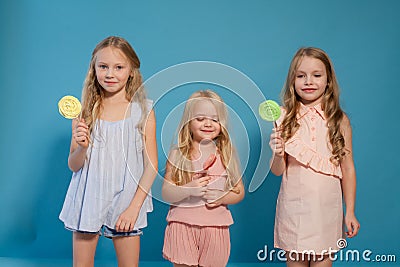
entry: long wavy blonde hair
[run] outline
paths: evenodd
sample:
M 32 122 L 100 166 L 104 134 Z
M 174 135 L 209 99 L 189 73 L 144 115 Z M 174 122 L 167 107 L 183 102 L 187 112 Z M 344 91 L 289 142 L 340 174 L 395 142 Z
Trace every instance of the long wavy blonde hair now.
M 330 159 L 333 164 L 338 165 L 346 153 L 344 140 L 340 125 L 344 116 L 344 113 L 340 106 L 339 99 L 339 95 L 340 91 L 333 65 L 327 53 L 321 49 L 313 47 L 305 47 L 298 50 L 292 59 L 285 84 L 282 93 L 282 101 L 287 113 L 282 123 L 282 137 L 285 142 L 291 138 L 298 129 L 299 125 L 296 118 L 300 105 L 300 98 L 297 94 L 294 86 L 295 82 L 296 72 L 302 60 L 305 56 L 315 58 L 321 60 L 326 68 L 327 78 L 327 85 L 321 102 L 321 106 L 327 120 L 328 134 L 328 138 L 332 148 L 332 155 Z
M 103 89 L 96 78 L 95 65 L 98 51 L 108 47 L 111 47 L 120 51 L 127 59 L 133 74 L 129 77 L 125 87 L 126 94 L 126 98 L 129 102 L 134 101 L 138 103 L 141 108 L 142 112 L 140 121 L 137 127 L 138 127 L 141 133 L 143 133 L 143 127 L 147 112 L 145 91 L 143 85 L 143 80 L 139 69 L 140 67 L 140 61 L 136 53 L 129 43 L 123 38 L 114 36 L 110 36 L 103 40 L 97 45 L 92 53 L 90 64 L 85 80 L 82 92 L 82 116 L 89 128 L 89 132 L 92 132 L 95 122 L 100 118 L 103 106 L 102 106 L 104 95 Z
M 193 93 L 187 101 L 181 121 L 178 130 L 178 143 L 175 149 L 174 157 L 169 159 L 172 166 L 172 179 L 175 184 L 179 185 L 183 185 L 191 181 L 193 173 L 192 161 L 193 141 L 192 134 L 190 131 L 190 123 L 193 118 L 193 110 L 196 104 L 201 101 L 210 101 L 216 108 L 221 129 L 220 134 L 213 140 L 215 143 L 221 158 L 222 163 L 226 170 L 227 171 L 228 177 L 225 188 L 228 190 L 232 190 L 234 188 L 241 178 L 240 168 L 238 159 L 228 131 L 228 114 L 225 104 L 219 95 L 213 91 L 209 90 L 204 90 Z

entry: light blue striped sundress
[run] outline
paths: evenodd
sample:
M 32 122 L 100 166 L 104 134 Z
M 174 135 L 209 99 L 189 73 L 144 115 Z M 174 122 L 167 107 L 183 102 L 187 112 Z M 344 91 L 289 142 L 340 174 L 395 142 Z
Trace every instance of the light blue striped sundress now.
M 96 123 L 91 135 L 92 143 L 87 151 L 87 158 L 82 168 L 73 174 L 59 218 L 63 221 L 66 228 L 79 231 L 98 232 L 103 225 L 115 230 L 115 225 L 119 216 L 129 205 L 134 195 L 143 172 L 143 138 L 136 126 L 141 118 L 141 109 L 138 103 L 132 101 L 130 116 L 124 120 L 112 122 L 100 120 Z M 147 212 L 151 212 L 153 208 L 151 197 L 151 191 L 144 202 L 134 228 L 135 230 L 147 227 Z M 147 110 L 150 111 L 152 107 L 152 100 L 147 100 Z

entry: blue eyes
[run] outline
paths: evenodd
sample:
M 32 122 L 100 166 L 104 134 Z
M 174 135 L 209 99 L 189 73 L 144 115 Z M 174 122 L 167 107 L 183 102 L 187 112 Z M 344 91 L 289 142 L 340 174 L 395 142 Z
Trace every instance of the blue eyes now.
M 296 75 L 296 78 L 303 78 L 307 76 L 303 74 L 298 74 L 300 75 Z M 317 78 L 319 78 L 323 76 L 320 74 L 314 74 L 313 76 Z
M 102 64 L 97 67 L 102 70 L 107 70 L 109 67 L 106 65 Z M 126 67 L 122 66 L 119 65 L 115 67 L 115 70 L 121 70 L 125 68 Z

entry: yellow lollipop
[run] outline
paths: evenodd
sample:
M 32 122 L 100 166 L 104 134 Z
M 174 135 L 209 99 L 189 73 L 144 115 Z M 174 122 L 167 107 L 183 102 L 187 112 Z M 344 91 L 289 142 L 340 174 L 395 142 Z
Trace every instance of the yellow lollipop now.
M 64 117 L 68 119 L 72 119 L 76 118 L 80 115 L 81 111 L 81 103 L 76 97 L 68 95 L 61 98 L 58 103 L 59 113 Z

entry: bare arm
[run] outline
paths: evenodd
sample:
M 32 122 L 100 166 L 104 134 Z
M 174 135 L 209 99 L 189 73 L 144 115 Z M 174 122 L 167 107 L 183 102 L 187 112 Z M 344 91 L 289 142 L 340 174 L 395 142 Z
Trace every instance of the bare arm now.
M 134 196 L 129 206 L 120 216 L 116 224 L 116 230 L 121 231 L 129 231 L 133 230 L 135 224 L 139 213 L 142 206 L 150 190 L 158 171 L 157 145 L 156 140 L 156 123 L 154 111 L 151 111 L 145 125 L 144 134 L 144 142 L 145 148 L 143 152 L 144 162 L 144 170 L 138 186 Z
M 201 177 L 201 174 L 195 174 L 191 182 L 181 186 L 176 185 L 173 181 L 172 176 L 172 166 L 169 160 L 174 158 L 176 154 L 176 151 L 172 151 L 167 162 L 163 185 L 162 188 L 162 196 L 165 201 L 169 203 L 176 203 L 187 198 L 191 196 L 202 196 L 205 194 L 210 177 L 208 176 Z
M 220 205 L 227 205 L 236 204 L 243 200 L 245 193 L 244 186 L 241 178 L 240 180 L 235 186 L 235 187 L 228 191 L 227 192 L 218 190 L 208 190 L 205 195 L 205 200 L 206 198 L 208 202 L 207 205 L 209 207 L 216 207 Z
M 355 209 L 356 187 L 356 175 L 354 163 L 352 153 L 352 132 L 351 128 L 350 123 L 346 115 L 342 123 L 342 130 L 344 134 L 346 153 L 340 164 L 343 176 L 342 181 L 342 189 L 346 208 L 345 221 L 347 228 L 347 233 L 346 231 L 348 237 L 353 237 L 357 235 L 360 225 L 355 215 Z
M 88 127 L 82 118 L 80 122 L 77 118 L 72 121 L 72 136 L 70 148 L 70 153 L 68 159 L 68 165 L 72 172 L 76 172 L 83 167 L 86 157 L 86 153 L 88 148 L 89 142 L 89 136 Z
M 272 173 L 277 176 L 281 176 L 283 173 L 286 167 L 285 156 L 285 149 L 283 140 L 281 136 L 280 135 L 280 131 L 277 131 L 276 128 L 273 128 L 273 132 L 271 133 L 269 145 L 273 153 L 273 157 L 270 164 Z

